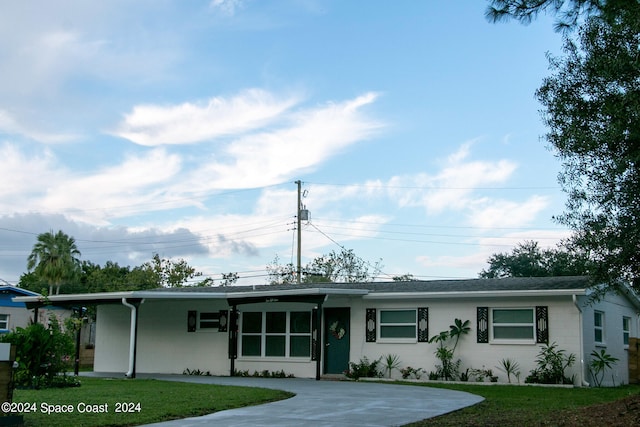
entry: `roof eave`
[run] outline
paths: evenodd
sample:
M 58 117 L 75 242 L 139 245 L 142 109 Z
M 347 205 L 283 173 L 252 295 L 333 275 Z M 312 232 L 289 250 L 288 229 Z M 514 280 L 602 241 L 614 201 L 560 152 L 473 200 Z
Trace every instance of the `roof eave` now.
M 289 289 L 285 290 L 263 291 L 235 292 L 230 292 L 226 294 L 226 298 L 242 298 L 287 296 L 300 295 L 328 295 L 351 296 L 363 296 L 369 294 L 370 290 L 358 289 L 346 289 L 324 288 L 306 288 L 304 289 Z
M 586 295 L 586 289 L 567 289 L 565 290 L 513 290 L 487 291 L 429 292 L 386 292 L 370 293 L 363 296 L 363 299 L 398 299 L 415 298 L 434 299 L 489 298 L 502 297 L 500 298 L 515 297 L 544 297 L 563 296 Z

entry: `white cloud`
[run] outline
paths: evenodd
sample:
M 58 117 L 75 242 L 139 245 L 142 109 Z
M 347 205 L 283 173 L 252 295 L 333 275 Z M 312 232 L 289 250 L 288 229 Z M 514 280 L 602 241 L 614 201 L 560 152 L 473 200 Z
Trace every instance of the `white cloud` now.
M 554 248 L 564 239 L 568 238 L 571 234 L 570 230 L 554 229 L 531 229 L 524 231 L 508 232 L 501 235 L 499 230 L 491 230 L 492 236 L 469 237 L 465 243 L 469 247 L 478 246 L 475 251 L 461 255 L 440 255 L 436 256 L 422 255 L 416 257 L 416 262 L 431 271 L 439 271 L 438 275 L 448 275 L 442 271 L 469 271 L 469 277 L 475 277 L 484 269 L 488 267 L 487 260 L 493 255 L 499 253 L 510 253 L 514 247 L 526 241 L 537 241 L 541 249 Z
M 67 176 L 56 186 L 50 187 L 42 201 L 48 210 L 61 210 L 67 212 L 71 217 L 95 223 L 106 224 L 104 219 L 126 216 L 146 209 L 153 210 L 173 208 L 186 204 L 184 200 L 178 203 L 171 203 L 173 196 L 163 190 L 180 170 L 181 165 L 180 156 L 169 154 L 163 150 L 157 149 L 140 156 L 129 156 L 120 165 L 104 167 L 92 174 L 81 176 Z
M 25 206 L 34 207 L 29 205 L 29 198 L 43 193 L 50 185 L 54 185 L 61 179 L 64 172 L 60 170 L 52 153 L 47 150 L 34 154 L 28 154 L 20 150 L 16 144 L 5 143 L 0 148 L 0 158 L 2 158 L 2 167 L 0 167 L 0 202 L 1 210 L 7 212 L 21 209 Z
M 35 129 L 33 125 L 26 126 L 21 124 L 14 116 L 7 111 L 0 109 L 0 132 L 10 134 L 23 136 L 36 141 L 44 143 L 62 143 L 77 140 L 80 136 L 71 134 L 58 134 L 42 132 Z
M 509 227 L 522 227 L 532 222 L 542 210 L 543 210 L 549 205 L 549 201 L 548 197 L 535 195 L 522 202 L 503 200 L 495 200 L 485 199 L 474 202 L 475 208 L 468 215 L 468 221 L 472 226 L 482 228 Z
M 224 15 L 231 16 L 235 15 L 236 11 L 244 6 L 244 0 L 211 0 L 210 7 L 214 10 L 218 11 Z
M 243 133 L 269 124 L 280 117 L 283 113 L 297 103 L 297 97 L 285 97 L 281 99 L 266 91 L 258 89 L 250 89 L 230 98 L 215 97 L 204 103 L 196 104 L 188 102 L 173 106 L 142 105 L 134 107 L 132 113 L 126 115 L 124 121 L 114 133 L 135 143 L 146 146 L 173 144 L 190 144 Z
M 493 161 L 469 161 L 471 143 L 465 143 L 455 152 L 450 155 L 440 170 L 434 174 L 425 173 L 393 177 L 388 182 L 389 194 L 401 206 L 424 206 L 429 214 L 437 214 L 447 210 L 465 210 L 479 197 L 475 195 L 479 188 L 505 183 L 513 174 L 518 167 L 514 162 L 504 159 Z
M 291 178 L 298 174 L 313 170 L 320 164 L 349 146 L 367 138 L 383 127 L 383 124 L 369 118 L 360 111 L 361 107 L 374 102 L 377 97 L 375 93 L 368 93 L 357 98 L 339 103 L 332 103 L 287 115 L 288 126 L 273 130 L 267 130 L 239 138 L 230 143 L 223 155 L 218 157 L 194 172 L 190 185 L 195 186 L 202 185 L 200 176 L 208 176 L 207 184 L 214 188 L 251 188 L 275 184 Z

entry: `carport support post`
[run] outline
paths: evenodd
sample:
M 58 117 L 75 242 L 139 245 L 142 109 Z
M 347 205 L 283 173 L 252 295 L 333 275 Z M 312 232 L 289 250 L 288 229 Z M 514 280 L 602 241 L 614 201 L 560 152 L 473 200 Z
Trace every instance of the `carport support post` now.
M 322 303 L 318 303 L 318 307 L 316 311 L 316 345 L 315 349 L 316 365 L 316 380 L 320 380 L 321 376 L 321 366 L 322 346 L 323 348 L 322 339 Z
M 76 338 L 75 361 L 74 366 L 74 375 L 77 376 L 79 375 L 80 355 L 81 338 L 82 320 L 82 310 L 81 308 L 77 310 L 78 317 L 80 320 L 79 325 L 77 325 Z
M 232 307 L 229 318 L 229 338 L 228 343 L 229 349 L 228 353 L 230 361 L 230 376 L 235 376 L 235 360 L 237 357 L 237 348 L 238 326 L 238 318 L 237 305 L 233 304 Z

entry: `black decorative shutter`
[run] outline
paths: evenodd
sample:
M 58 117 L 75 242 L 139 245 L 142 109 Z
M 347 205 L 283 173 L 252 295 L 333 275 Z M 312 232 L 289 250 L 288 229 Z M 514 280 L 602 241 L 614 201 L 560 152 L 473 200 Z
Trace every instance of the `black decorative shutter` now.
M 376 313 L 376 309 L 366 309 L 366 321 L 365 325 L 366 331 L 365 329 L 366 342 L 376 342 Z
M 187 331 L 190 332 L 195 332 L 197 327 L 197 311 L 188 311 L 187 327 Z
M 428 311 L 428 307 L 420 307 L 417 309 L 418 319 L 418 342 L 429 342 L 429 330 Z
M 549 340 L 549 333 L 548 310 L 548 306 L 536 306 L 536 343 L 544 343 L 548 344 Z
M 489 343 L 489 311 L 488 307 L 477 307 L 477 343 Z
M 318 318 L 317 320 L 318 312 L 318 308 L 312 309 L 311 328 L 311 361 L 317 361 L 318 337 Z
M 228 324 L 228 314 L 227 310 L 220 310 L 219 313 L 219 319 L 218 332 L 227 332 Z

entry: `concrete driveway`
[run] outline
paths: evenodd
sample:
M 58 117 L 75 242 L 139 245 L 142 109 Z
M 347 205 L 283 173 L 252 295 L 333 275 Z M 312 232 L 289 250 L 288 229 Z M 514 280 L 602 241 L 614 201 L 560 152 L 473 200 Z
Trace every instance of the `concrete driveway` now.
M 250 426 L 363 426 L 398 426 L 447 413 L 481 402 L 484 398 L 472 394 L 450 390 L 425 387 L 365 382 L 315 380 L 298 378 L 280 379 L 170 375 L 151 375 L 139 374 L 137 378 L 152 378 L 160 380 L 270 388 L 288 391 L 296 394 L 293 398 L 266 404 L 223 411 L 203 416 L 158 423 L 149 426 L 159 427 Z

